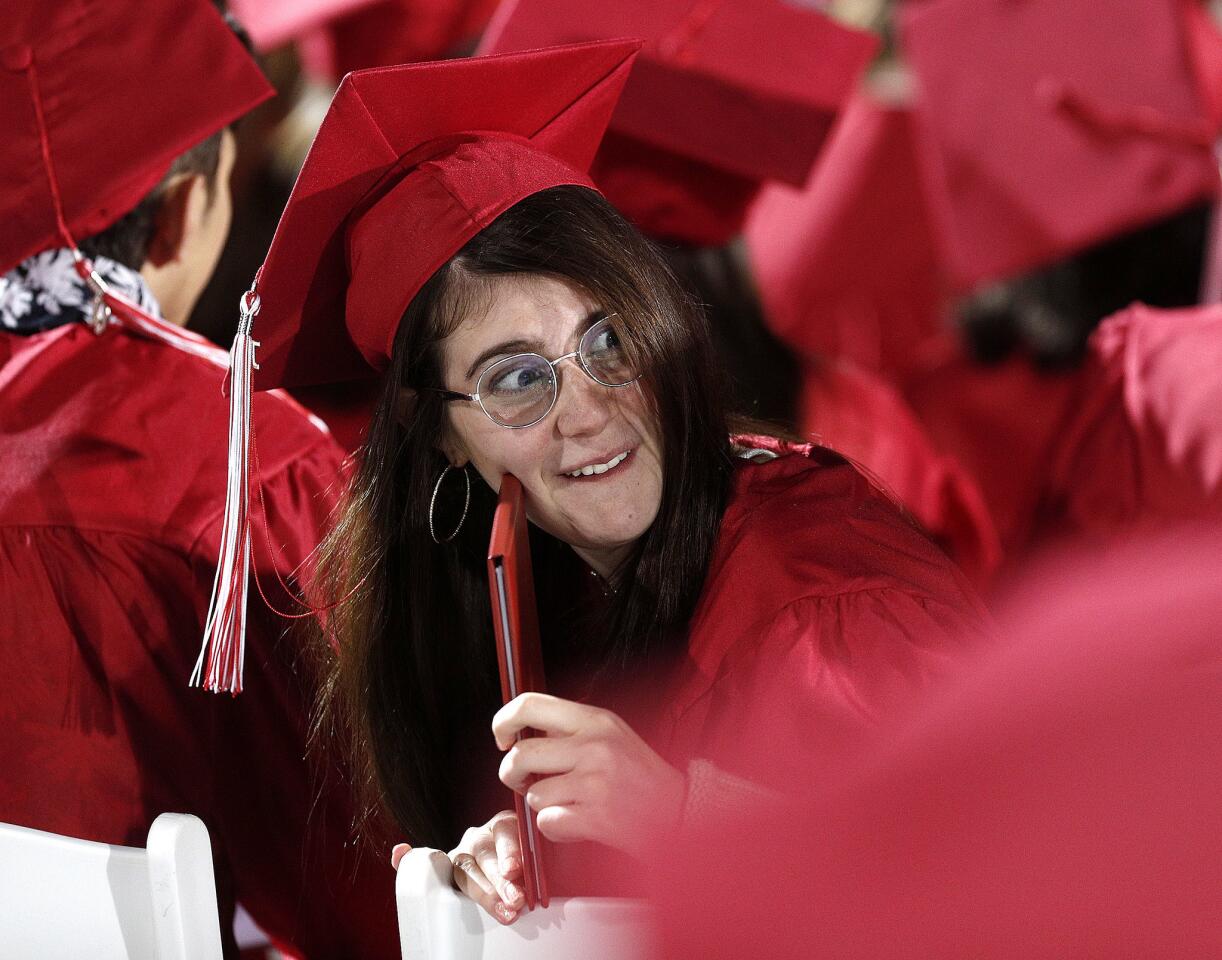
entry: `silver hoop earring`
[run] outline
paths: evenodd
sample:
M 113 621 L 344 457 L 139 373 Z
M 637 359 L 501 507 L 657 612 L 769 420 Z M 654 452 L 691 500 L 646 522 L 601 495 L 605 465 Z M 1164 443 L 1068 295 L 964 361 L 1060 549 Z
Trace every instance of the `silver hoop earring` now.
M 431 499 L 428 514 L 428 522 L 430 534 L 435 543 L 440 544 L 448 543 L 456 537 L 464 523 L 470 506 L 471 488 L 470 474 L 466 467 L 458 468 L 447 464 L 435 485 Z M 462 515 L 453 531 L 445 538 L 438 538 L 434 524 L 434 510 L 441 486 L 447 473 L 454 469 L 461 469 L 466 482 L 465 499 Z

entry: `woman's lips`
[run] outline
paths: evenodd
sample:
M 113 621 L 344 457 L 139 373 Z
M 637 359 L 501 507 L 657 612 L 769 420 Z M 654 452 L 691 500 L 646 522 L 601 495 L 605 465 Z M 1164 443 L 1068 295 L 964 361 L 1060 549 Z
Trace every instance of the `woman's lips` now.
M 626 467 L 633 458 L 634 448 L 613 454 L 600 463 L 587 465 L 580 468 L 581 472 L 575 476 L 573 471 L 561 473 L 562 478 L 575 482 L 589 482 L 599 480 L 620 472 Z

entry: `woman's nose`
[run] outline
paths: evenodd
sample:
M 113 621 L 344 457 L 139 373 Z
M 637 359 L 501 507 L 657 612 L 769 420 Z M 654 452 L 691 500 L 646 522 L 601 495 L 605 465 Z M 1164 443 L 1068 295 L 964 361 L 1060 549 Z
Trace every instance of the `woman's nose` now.
M 587 375 L 577 359 L 573 359 L 561 366 L 556 405 L 556 427 L 563 436 L 594 435 L 601 431 L 611 417 L 613 399 L 611 395 L 612 389 L 596 382 Z

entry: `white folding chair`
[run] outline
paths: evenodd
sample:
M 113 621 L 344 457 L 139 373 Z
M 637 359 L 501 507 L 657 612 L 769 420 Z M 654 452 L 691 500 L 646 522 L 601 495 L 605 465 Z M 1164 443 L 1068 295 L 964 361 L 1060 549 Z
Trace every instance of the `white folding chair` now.
M 7 824 L 0 824 L 0 954 L 7 960 L 79 960 L 217 960 L 222 956 L 219 919 L 209 836 L 204 823 L 194 816 L 169 813 L 158 816 L 149 832 L 147 849 L 118 846 L 67 837 Z
M 552 898 L 549 907 L 524 913 L 509 927 L 500 925 L 470 899 L 456 892 L 451 883 L 452 863 L 443 852 L 426 848 L 415 848 L 401 860 L 396 880 L 396 896 L 403 960 L 554 960 L 576 958 L 583 960 L 644 960 L 653 954 L 649 907 L 641 901 L 604 898 Z

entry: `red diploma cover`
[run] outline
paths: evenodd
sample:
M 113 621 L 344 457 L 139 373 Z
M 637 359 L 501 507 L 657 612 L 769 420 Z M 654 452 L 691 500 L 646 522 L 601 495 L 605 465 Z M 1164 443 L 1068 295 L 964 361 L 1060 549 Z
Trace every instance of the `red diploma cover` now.
M 488 558 L 490 592 L 503 702 L 507 703 L 525 691 L 545 691 L 544 675 L 528 537 L 524 496 L 520 480 L 507 473 L 502 479 L 498 505 L 495 512 Z M 524 877 L 525 898 L 528 908 L 549 905 L 543 863 L 544 839 L 538 830 L 534 811 L 528 807 L 523 796 L 514 792 L 514 798 Z M 526 730 L 519 737 L 534 736 L 534 731 Z

